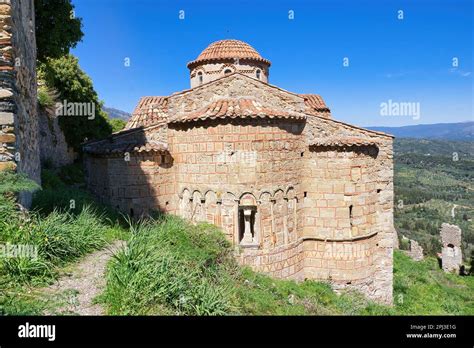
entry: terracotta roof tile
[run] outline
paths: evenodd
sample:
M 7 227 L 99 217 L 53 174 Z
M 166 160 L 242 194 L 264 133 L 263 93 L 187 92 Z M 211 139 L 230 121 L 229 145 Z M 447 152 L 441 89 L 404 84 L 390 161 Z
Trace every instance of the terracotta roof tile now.
M 365 138 L 349 137 L 340 137 L 338 138 L 331 138 L 321 139 L 314 142 L 310 145 L 317 146 L 364 146 L 377 145 L 379 144 L 378 140 Z
M 167 117 L 168 109 L 168 97 L 156 96 L 146 97 L 141 98 L 130 119 L 126 124 L 125 129 L 130 129 L 140 127 L 146 127 L 155 124 L 159 123 L 161 121 L 166 121 Z
M 233 99 L 219 99 L 196 111 L 182 114 L 169 121 L 171 123 L 176 123 L 187 122 L 210 119 L 227 118 L 276 118 L 299 119 L 307 119 L 305 114 L 283 110 L 278 110 L 268 106 L 263 105 L 259 102 L 253 99 L 247 98 L 235 98 Z
M 222 40 L 211 43 L 206 49 L 204 49 L 195 61 L 188 63 L 188 69 L 195 65 L 202 62 L 225 59 L 233 59 L 237 58 L 242 59 L 250 59 L 260 61 L 270 66 L 271 62 L 261 57 L 261 56 L 253 47 L 246 43 L 242 41 L 238 40 Z
M 304 98 L 304 101 L 306 105 L 310 110 L 311 111 L 329 111 L 329 109 L 321 96 L 316 94 L 299 94 L 300 97 Z
M 146 152 L 163 152 L 168 150 L 167 144 L 159 142 L 153 141 L 149 141 L 144 144 L 140 144 L 136 142 L 124 142 L 118 143 L 114 142 L 110 142 L 110 140 L 105 140 L 100 142 L 85 146 L 84 150 L 86 153 L 99 155 L 114 154 L 121 154 L 127 152 L 139 152 L 137 153 Z

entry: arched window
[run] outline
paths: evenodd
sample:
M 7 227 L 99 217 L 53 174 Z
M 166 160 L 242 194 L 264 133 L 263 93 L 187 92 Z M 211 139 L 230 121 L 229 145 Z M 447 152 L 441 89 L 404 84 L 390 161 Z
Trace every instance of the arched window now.
M 198 72 L 198 78 L 199 84 L 200 86 L 203 82 L 203 76 L 202 72 Z
M 225 75 L 231 74 L 232 72 L 232 70 L 230 69 L 225 69 L 224 72 Z
M 258 69 L 256 71 L 256 78 L 260 80 L 261 71 L 262 70 Z

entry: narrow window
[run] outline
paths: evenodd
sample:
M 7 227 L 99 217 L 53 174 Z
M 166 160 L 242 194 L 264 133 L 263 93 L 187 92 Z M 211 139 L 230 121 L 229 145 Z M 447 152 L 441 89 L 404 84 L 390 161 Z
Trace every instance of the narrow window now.
M 256 71 L 256 78 L 260 80 L 261 71 L 262 70 L 258 69 Z
M 198 78 L 199 84 L 200 86 L 203 82 L 203 77 L 202 72 L 200 72 L 198 74 Z
M 239 209 L 239 216 L 238 214 L 239 222 L 239 244 L 251 244 L 256 243 L 255 224 L 256 206 L 240 206 Z
M 350 223 L 351 227 L 353 224 L 353 220 L 352 222 L 353 217 L 352 213 L 353 207 L 353 205 L 350 205 L 349 208 L 349 213 Z

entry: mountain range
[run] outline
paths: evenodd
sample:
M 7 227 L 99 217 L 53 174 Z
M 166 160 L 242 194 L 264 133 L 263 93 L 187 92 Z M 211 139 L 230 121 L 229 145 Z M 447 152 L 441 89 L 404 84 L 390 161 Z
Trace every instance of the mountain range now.
M 445 140 L 468 141 L 474 141 L 474 121 L 469 122 L 451 123 L 425 124 L 396 127 L 366 127 L 366 128 L 391 134 L 399 138 L 415 138 L 434 139 Z
M 115 119 L 120 119 L 127 122 L 131 115 L 130 114 L 126 112 L 115 108 L 103 106 L 102 109 L 102 110 L 106 112 L 110 118 Z

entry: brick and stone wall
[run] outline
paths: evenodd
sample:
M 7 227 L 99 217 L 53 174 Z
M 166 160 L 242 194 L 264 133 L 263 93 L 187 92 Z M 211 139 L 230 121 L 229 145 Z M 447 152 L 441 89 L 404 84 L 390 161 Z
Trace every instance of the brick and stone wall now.
M 256 120 L 235 120 L 227 123 L 209 121 L 191 126 L 174 126 L 168 130 L 170 151 L 173 155 L 176 172 L 176 183 L 180 197 L 181 215 L 190 216 L 195 210 L 202 211 L 206 194 L 221 200 L 221 211 L 225 212 L 226 217 L 222 222 L 222 227 L 237 246 L 237 231 L 238 207 L 244 196 L 249 196 L 256 206 L 259 219 L 259 238 L 263 246 L 268 247 L 282 246 L 291 239 L 296 240 L 296 211 L 294 190 L 298 190 L 301 161 L 300 151 L 303 144 L 300 137 L 304 124 L 280 120 L 254 119 Z M 192 198 L 192 203 L 185 202 Z M 186 197 L 190 193 L 193 197 Z
M 40 182 L 40 162 L 38 140 L 38 129 L 36 83 L 36 50 L 33 0 L 12 1 L 4 0 L 0 2 L 0 130 L 0 170 L 11 169 L 15 168 L 19 171 L 25 173 L 35 181 Z M 20 202 L 28 206 L 32 195 L 25 193 L 20 196 Z
M 257 62 L 242 59 L 238 61 L 232 59 L 222 60 L 224 61 L 202 64 L 192 69 L 190 73 L 191 87 L 192 88 L 199 86 L 199 85 L 213 81 L 224 76 L 226 70 L 230 70 L 232 73 L 237 72 L 241 73 L 253 78 L 257 79 L 257 70 L 260 70 L 260 80 L 264 82 L 268 82 L 269 69 L 265 64 Z M 199 78 L 199 73 L 202 77 L 202 83 Z

